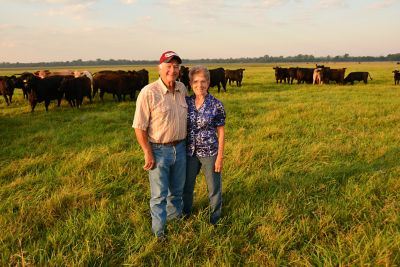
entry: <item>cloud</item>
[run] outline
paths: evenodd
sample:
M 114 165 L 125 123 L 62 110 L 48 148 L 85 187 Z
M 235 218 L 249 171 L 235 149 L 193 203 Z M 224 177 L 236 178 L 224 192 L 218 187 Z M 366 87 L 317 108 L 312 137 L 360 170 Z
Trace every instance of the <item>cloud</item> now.
M 45 11 L 38 13 L 35 14 L 38 16 L 43 16 L 54 17 L 63 16 L 71 18 L 76 20 L 80 20 L 86 17 L 87 17 L 88 13 L 93 5 L 95 4 L 95 1 L 87 1 L 84 3 L 72 3 L 75 1 L 48 0 L 46 0 L 53 3 L 70 2 L 67 4 L 62 3 L 62 7 L 55 7 L 50 8 Z
M 381 9 L 388 8 L 395 5 L 397 1 L 395 0 L 385 0 L 383 1 L 378 1 L 374 3 L 372 3 L 367 7 L 370 9 Z
M 342 0 L 320 0 L 317 7 L 319 9 L 337 8 L 345 7 L 346 5 L 346 1 Z
M 120 0 L 120 2 L 124 4 L 129 5 L 136 3 L 136 0 Z
M 0 47 L 5 48 L 15 48 L 16 45 L 15 44 L 13 41 L 1 41 L 0 43 Z
M 15 0 L 16 2 L 25 3 L 38 3 L 55 4 L 70 4 L 81 3 L 85 1 L 77 0 Z
M 247 8 L 255 9 L 264 8 L 262 9 L 268 8 L 266 9 L 271 8 L 277 6 L 279 6 L 289 2 L 290 1 L 278 0 L 266 0 L 262 1 L 252 1 L 252 3 L 250 3 L 242 4 L 242 7 Z

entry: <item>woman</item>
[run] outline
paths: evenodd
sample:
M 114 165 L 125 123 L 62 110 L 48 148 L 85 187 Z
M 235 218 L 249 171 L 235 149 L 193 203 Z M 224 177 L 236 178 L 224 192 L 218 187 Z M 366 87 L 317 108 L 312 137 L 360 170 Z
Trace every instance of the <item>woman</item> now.
M 210 84 L 210 74 L 207 68 L 203 66 L 194 66 L 189 72 L 190 85 L 195 95 L 186 98 L 188 106 L 187 165 L 186 178 L 183 196 L 183 213 L 190 216 L 193 202 L 193 193 L 197 175 L 202 168 L 206 179 L 210 204 L 210 223 L 215 225 L 221 217 L 222 203 L 221 173 L 223 165 L 224 139 L 225 111 L 222 103 L 207 92 Z

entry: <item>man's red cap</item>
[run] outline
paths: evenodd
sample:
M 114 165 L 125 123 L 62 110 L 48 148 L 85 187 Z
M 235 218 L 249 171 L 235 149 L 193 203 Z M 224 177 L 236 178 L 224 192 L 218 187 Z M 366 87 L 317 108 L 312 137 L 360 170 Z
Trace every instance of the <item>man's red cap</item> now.
M 183 63 L 182 62 L 182 61 L 178 54 L 173 51 L 167 51 L 163 53 L 160 58 L 160 64 L 165 62 L 166 63 L 170 62 L 173 58 L 175 58 L 177 59 L 179 64 Z

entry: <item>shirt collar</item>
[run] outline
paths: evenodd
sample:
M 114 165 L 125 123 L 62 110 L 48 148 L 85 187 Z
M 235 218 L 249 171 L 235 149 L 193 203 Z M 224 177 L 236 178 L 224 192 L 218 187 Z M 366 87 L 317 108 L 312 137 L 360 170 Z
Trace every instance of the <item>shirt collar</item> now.
M 170 91 L 168 89 L 162 80 L 161 77 L 159 77 L 158 82 L 160 85 L 162 89 L 162 93 L 165 94 L 166 94 Z M 180 92 L 181 91 L 177 85 L 179 84 L 176 81 L 175 83 L 175 93 L 176 91 Z

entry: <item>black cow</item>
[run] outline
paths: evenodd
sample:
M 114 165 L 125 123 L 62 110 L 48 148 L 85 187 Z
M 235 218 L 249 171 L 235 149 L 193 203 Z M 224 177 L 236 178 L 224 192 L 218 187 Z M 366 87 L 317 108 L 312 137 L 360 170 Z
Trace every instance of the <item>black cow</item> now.
M 397 84 L 399 84 L 400 80 L 400 74 L 399 70 L 395 70 L 393 71 L 394 75 L 394 82 L 395 86 Z
M 312 68 L 297 68 L 297 72 L 296 73 L 298 84 L 302 83 L 306 83 L 311 84 L 313 81 L 313 77 L 314 69 Z
M 178 80 L 184 84 L 189 91 L 191 87 L 191 85 L 190 87 L 189 74 L 189 67 L 181 66 L 180 69 Z
M 231 85 L 231 82 L 236 82 L 237 87 L 241 87 L 241 85 L 243 77 L 243 71 L 246 69 L 240 68 L 241 69 L 231 70 L 225 69 L 225 78 L 228 83 L 229 81 L 229 85 Z
M 372 78 L 369 73 L 370 72 L 352 72 L 347 75 L 348 76 L 344 79 L 344 83 L 351 83 L 352 86 L 354 83 L 354 81 L 363 81 L 365 85 L 366 83 L 367 85 L 368 79 L 369 76 L 372 81 Z
M 13 81 L 16 89 L 20 89 L 22 90 L 24 99 L 28 99 L 27 81 L 29 77 L 35 76 L 34 75 L 34 74 L 29 72 L 25 72 L 21 74 L 16 74 L 12 76 Z M 16 76 L 18 75 L 19 77 Z
M 288 68 L 282 68 L 277 66 L 272 68 L 275 70 L 275 75 L 276 83 L 282 83 L 282 80 L 286 83 L 287 80 L 289 83 L 289 77 Z
M 62 82 L 64 78 L 73 78 L 73 76 L 55 75 L 53 76 L 46 77 L 42 79 L 36 76 L 29 77 L 27 81 L 27 88 L 29 92 L 29 99 L 31 106 L 31 112 L 34 112 L 34 109 L 37 103 L 44 101 L 45 103 L 45 108 L 47 112 L 51 100 L 58 99 L 58 106 L 60 106 L 62 97 L 63 97 L 63 93 L 59 89 Z
M 140 79 L 139 74 L 135 71 L 124 72 L 126 73 L 109 72 L 105 72 L 96 74 L 93 79 L 93 97 L 95 96 L 98 90 L 100 90 L 100 97 L 103 102 L 104 93 L 111 93 L 117 96 L 118 101 L 122 101 L 122 96 L 129 94 L 132 100 L 135 96 L 135 92 L 140 90 L 142 83 Z
M 146 69 L 142 69 L 142 70 L 137 71 L 138 76 L 139 74 L 140 89 L 147 85 L 148 85 L 149 81 L 149 73 Z
M 0 76 L 0 95 L 4 95 L 3 96 L 8 106 L 12 101 L 12 97 L 14 92 L 14 84 L 12 78 L 13 77 L 4 76 Z
M 91 82 L 89 78 L 85 76 L 81 76 L 81 77 L 68 78 L 64 78 L 61 83 L 59 89 L 60 92 L 64 93 L 65 97 L 65 98 L 69 103 L 71 107 L 75 107 L 75 106 L 79 108 L 82 104 L 83 100 L 84 95 L 85 96 L 89 98 L 90 102 L 92 102 Z
M 220 68 L 214 69 L 209 70 L 210 74 L 210 87 L 218 86 L 218 94 L 220 91 L 221 84 L 222 86 L 225 92 L 226 92 L 226 85 L 225 72 L 224 68 Z
M 288 83 L 293 84 L 293 80 L 295 80 L 296 79 L 297 81 L 297 72 L 298 68 L 296 67 L 297 68 L 293 67 L 289 67 L 291 68 L 288 68 Z

